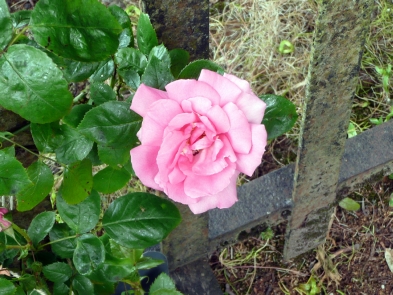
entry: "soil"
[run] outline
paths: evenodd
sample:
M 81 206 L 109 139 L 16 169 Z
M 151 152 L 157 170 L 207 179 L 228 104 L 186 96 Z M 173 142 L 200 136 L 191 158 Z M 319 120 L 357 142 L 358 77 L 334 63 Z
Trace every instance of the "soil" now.
M 355 212 L 348 211 L 338 207 L 333 217 L 333 222 L 325 244 L 291 261 L 283 262 L 283 250 L 285 238 L 286 222 L 272 228 L 271 238 L 267 240 L 268 232 L 261 233 L 259 237 L 252 237 L 235 245 L 230 246 L 218 253 L 214 253 L 210 260 L 212 268 L 225 294 L 230 295 L 235 295 L 312 294 L 363 294 L 372 295 L 393 294 L 393 274 L 390 270 L 385 258 L 385 249 L 393 248 L 393 231 L 392 220 L 393 208 L 389 206 L 389 200 L 393 190 L 393 180 L 386 177 L 378 183 L 373 185 L 366 185 L 360 190 L 347 196 L 361 203 L 361 209 Z M 266 168 L 273 168 L 274 163 L 269 160 L 272 155 L 268 151 Z M 265 169 L 260 168 L 260 173 L 266 173 Z M 314 282 L 314 293 L 311 289 Z

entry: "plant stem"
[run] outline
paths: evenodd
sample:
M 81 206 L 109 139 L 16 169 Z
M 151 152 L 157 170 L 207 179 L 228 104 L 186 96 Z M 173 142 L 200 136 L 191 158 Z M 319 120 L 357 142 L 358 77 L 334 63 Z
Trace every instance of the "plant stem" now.
M 39 158 L 43 158 L 44 159 L 49 160 L 63 167 L 64 168 L 68 167 L 67 166 L 54 160 L 50 158 L 36 153 L 19 144 L 8 138 L 0 135 L 0 138 L 4 139 L 19 147 L 36 156 Z
M 23 28 L 12 40 L 9 44 L 8 47 L 9 47 L 15 43 L 19 38 L 19 37 L 25 33 L 25 31 L 26 31 L 30 28 L 27 26 Z
M 30 244 L 32 244 L 32 242 L 30 238 L 25 231 L 18 226 L 14 223 L 12 223 L 12 228 L 21 235 L 23 236 L 26 241 Z
M 79 237 L 79 234 L 77 234 L 75 235 L 66 237 L 53 241 L 47 243 L 39 246 L 38 249 L 41 249 L 45 247 L 46 246 L 59 242 L 66 240 L 75 238 Z
M 73 103 L 77 103 L 77 102 L 85 97 L 87 93 L 87 90 L 86 89 L 82 90 L 73 100 Z

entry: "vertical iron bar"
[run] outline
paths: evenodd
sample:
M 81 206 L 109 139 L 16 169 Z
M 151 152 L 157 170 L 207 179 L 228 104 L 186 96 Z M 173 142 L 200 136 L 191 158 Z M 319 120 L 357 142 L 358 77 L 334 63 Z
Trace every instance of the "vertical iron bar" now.
M 365 37 L 369 30 L 373 0 L 352 0 L 344 1 L 324 0 L 321 5 L 314 35 L 314 41 L 309 71 L 302 125 L 295 174 L 293 197 L 294 206 L 288 228 L 284 252 L 285 259 L 290 259 L 316 247 L 325 240 L 335 200 L 341 160 L 344 151 L 346 136 L 351 110 L 352 99 L 354 95 Z

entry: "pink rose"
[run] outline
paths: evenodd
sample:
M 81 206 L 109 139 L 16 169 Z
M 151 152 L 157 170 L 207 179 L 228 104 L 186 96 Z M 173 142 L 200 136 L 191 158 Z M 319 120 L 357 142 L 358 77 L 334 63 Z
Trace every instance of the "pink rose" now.
M 131 159 L 135 173 L 144 185 L 165 192 L 172 200 L 188 205 L 193 213 L 198 214 L 213 208 L 229 208 L 237 201 L 236 181 L 240 172 L 250 176 L 259 165 L 267 142 L 267 134 L 265 128 L 261 123 L 266 106 L 251 90 L 249 83 L 232 75 L 222 75 L 203 69 L 198 80 L 178 80 L 166 85 L 166 92 L 149 87 L 143 84 L 137 89 L 130 108 L 143 117 L 142 127 L 138 133 L 141 145 L 131 150 Z
M 10 227 L 11 226 L 11 222 L 8 221 L 4 219 L 4 215 L 9 211 L 5 208 L 0 208 L 0 232 Z

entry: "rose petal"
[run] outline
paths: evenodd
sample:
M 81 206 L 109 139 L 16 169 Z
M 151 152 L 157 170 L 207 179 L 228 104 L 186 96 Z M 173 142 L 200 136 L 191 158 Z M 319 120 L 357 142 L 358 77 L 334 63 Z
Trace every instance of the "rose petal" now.
M 166 193 L 168 197 L 177 202 L 188 205 L 192 204 L 197 202 L 197 199 L 190 198 L 190 197 L 185 194 L 184 189 L 184 182 L 180 182 L 182 183 L 174 184 L 168 183 L 166 187 Z
M 209 175 L 216 174 L 220 172 L 228 166 L 228 164 L 225 158 L 216 159 L 215 154 L 217 153 L 217 149 L 221 149 L 223 145 L 222 140 L 217 140 L 210 148 L 204 149 L 194 157 L 194 161 L 192 167 L 192 171 L 197 175 Z
M 212 107 L 212 101 L 204 97 L 195 97 L 182 101 L 182 108 L 184 111 L 191 112 L 195 112 L 202 115 L 206 114 L 208 110 Z
M 202 70 L 200 75 L 199 80 L 207 83 L 213 87 L 219 94 L 221 98 L 220 101 L 220 106 L 223 106 L 229 102 L 236 102 L 238 97 L 243 92 L 237 85 L 228 79 L 223 76 L 219 75 L 218 73 L 207 70 Z
M 223 143 L 223 147 L 219 150 L 217 155 L 216 157 L 220 159 L 221 158 L 227 158 L 232 162 L 236 162 L 237 157 L 233 149 L 229 140 L 226 136 L 222 135 L 221 134 L 219 138 Z
M 236 181 L 239 173 L 235 173 L 231 178 L 230 183 L 224 190 L 215 195 L 198 198 L 198 202 L 194 204 L 189 204 L 190 210 L 195 214 L 199 214 L 215 208 L 217 207 L 221 209 L 228 208 L 232 206 L 237 200 L 237 196 Z
M 183 182 L 186 177 L 179 168 L 177 164 L 169 174 L 168 177 L 170 183 L 173 184 L 177 184 L 181 182 Z
M 202 196 L 214 195 L 226 188 L 230 184 L 230 179 L 235 172 L 236 165 L 234 163 L 227 161 L 228 166 L 220 172 L 212 175 L 201 175 L 191 174 L 185 179 L 184 184 L 184 190 L 187 195 L 193 198 L 198 198 Z
M 251 124 L 252 140 L 252 147 L 249 154 L 236 154 L 237 158 L 236 165 L 237 163 L 237 170 L 249 176 L 251 176 L 257 167 L 260 165 L 263 153 L 264 153 L 267 142 L 267 135 L 266 130 L 264 125 L 256 124 Z
M 238 153 L 248 154 L 251 148 L 251 134 L 250 125 L 247 119 L 243 113 L 234 103 L 229 103 L 222 108 L 226 113 L 230 121 L 231 127 L 229 131 L 226 134 L 228 138 L 231 143 L 233 150 Z
M 200 81 L 194 80 L 178 80 L 173 82 L 172 82 L 165 86 L 169 98 L 178 102 L 181 103 L 183 100 L 195 97 L 204 97 L 210 100 L 213 105 L 220 103 L 220 96 L 215 89 L 208 84 Z
M 235 84 L 243 91 L 247 93 L 253 93 L 253 92 L 248 81 L 241 79 L 233 75 L 224 73 L 224 77 L 228 79 Z
M 222 108 L 218 106 L 214 106 L 209 109 L 209 110 L 206 115 L 207 119 L 208 118 L 215 128 L 217 134 L 223 133 L 227 132 L 230 128 L 230 123 L 229 119 L 227 115 L 222 109 Z
M 156 161 L 157 156 L 159 147 L 153 146 L 140 145 L 140 146 L 133 148 L 130 153 L 131 155 L 131 160 L 133 168 L 135 173 L 143 184 L 151 188 L 159 190 L 164 190 L 153 180 L 158 172 L 158 167 Z
M 253 94 L 251 94 L 243 93 L 238 99 L 236 103 L 237 107 L 241 110 L 242 110 L 244 114 L 247 118 L 250 123 L 260 124 L 262 121 L 266 107 L 266 103 L 264 102 L 259 98 Z
M 138 88 L 132 100 L 131 106 L 130 108 L 137 113 L 143 117 L 145 116 L 151 104 L 159 100 L 168 98 L 167 93 L 163 91 L 156 89 L 150 87 L 143 84 L 141 84 Z

